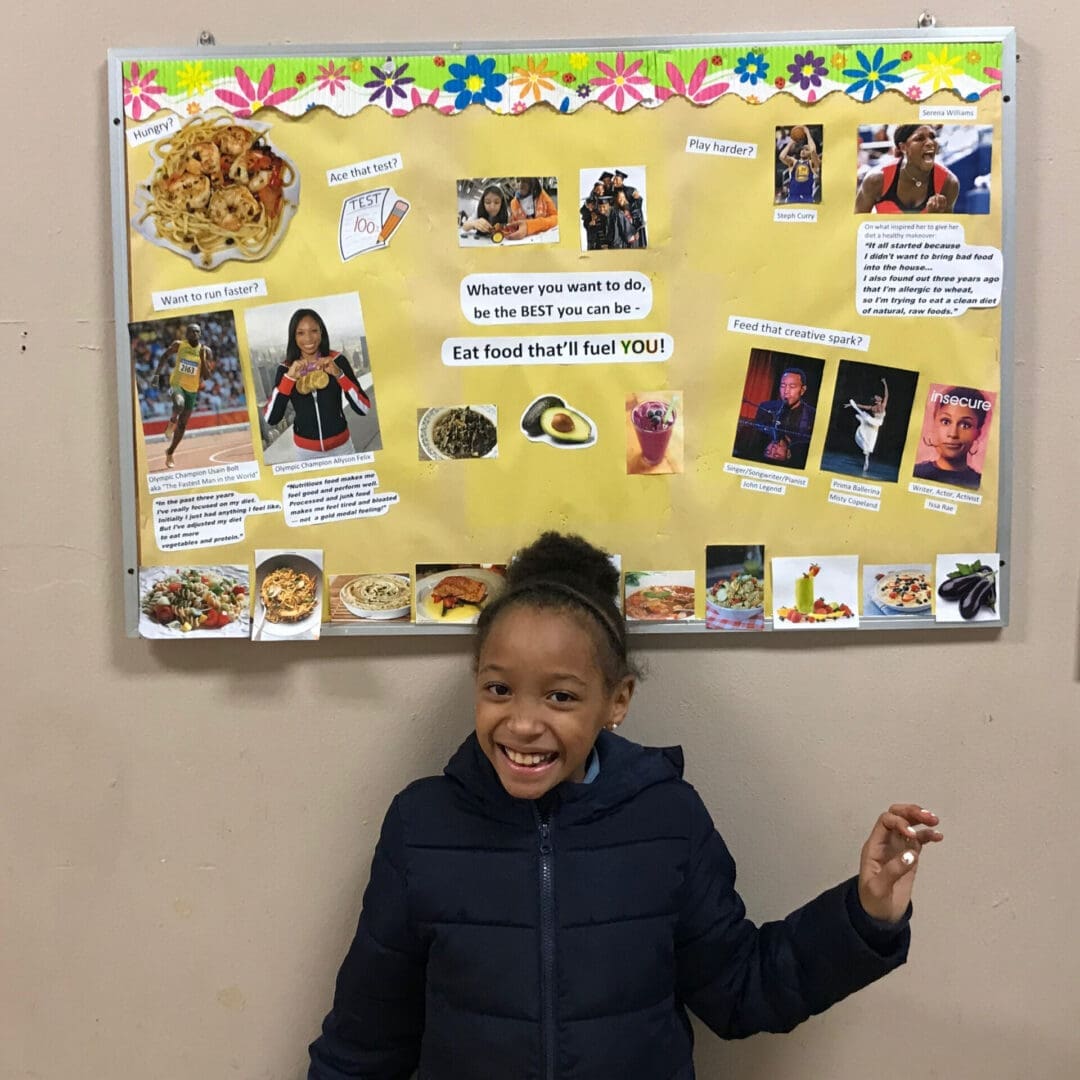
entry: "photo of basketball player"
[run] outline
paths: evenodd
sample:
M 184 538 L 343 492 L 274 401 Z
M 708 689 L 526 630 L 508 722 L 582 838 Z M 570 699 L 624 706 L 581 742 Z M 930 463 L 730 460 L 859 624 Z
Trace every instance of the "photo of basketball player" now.
M 775 132 L 775 154 L 774 204 L 797 204 L 820 203 L 822 198 L 822 154 L 824 137 L 822 125 L 795 125 L 791 127 L 776 127 Z
M 255 460 L 234 318 L 232 311 L 215 311 L 181 319 L 176 317 L 129 324 L 134 380 L 138 396 L 148 471 L 188 470 Z
M 955 214 L 987 214 L 990 210 L 991 191 L 993 127 L 989 125 L 880 124 L 858 126 L 857 192 L 854 210 L 858 214 L 946 213 Z

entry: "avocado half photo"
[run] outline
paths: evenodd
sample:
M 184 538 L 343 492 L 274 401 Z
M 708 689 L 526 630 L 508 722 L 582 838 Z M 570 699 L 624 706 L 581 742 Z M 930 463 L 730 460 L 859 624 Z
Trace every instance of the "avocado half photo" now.
M 538 397 L 526 408 L 521 417 L 521 428 L 526 437 L 535 442 L 544 442 L 561 449 L 579 449 L 591 446 L 596 442 L 596 427 L 594 421 L 579 409 L 567 404 L 563 398 L 549 393 Z

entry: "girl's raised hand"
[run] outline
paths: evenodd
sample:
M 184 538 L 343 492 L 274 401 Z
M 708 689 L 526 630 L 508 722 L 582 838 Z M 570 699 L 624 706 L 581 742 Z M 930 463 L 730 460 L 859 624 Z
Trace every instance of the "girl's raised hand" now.
M 858 888 L 859 900 L 865 912 L 872 917 L 885 922 L 896 922 L 902 918 L 908 907 L 923 846 L 928 843 L 940 842 L 944 836 L 935 829 L 939 822 L 938 816 L 914 804 L 894 804 L 879 817 L 861 852 Z

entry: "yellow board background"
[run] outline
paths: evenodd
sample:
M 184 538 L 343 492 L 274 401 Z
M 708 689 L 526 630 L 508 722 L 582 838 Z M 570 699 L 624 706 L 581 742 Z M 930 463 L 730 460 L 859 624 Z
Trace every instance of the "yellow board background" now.
M 927 511 L 920 496 L 908 492 L 927 388 L 932 381 L 1000 390 L 1001 309 L 973 310 L 956 318 L 859 318 L 855 306 L 857 229 L 867 217 L 853 215 L 858 124 L 911 122 L 919 109 L 898 94 L 886 93 L 867 106 L 835 92 L 809 108 L 781 94 L 758 105 L 727 97 L 703 109 L 680 99 L 618 115 L 596 106 L 567 117 L 545 107 L 503 117 L 476 106 L 450 118 L 426 107 L 397 118 L 372 108 L 346 119 L 318 108 L 295 120 L 268 110 L 257 117 L 273 124 L 268 138 L 295 162 L 303 179 L 299 209 L 280 245 L 261 263 L 230 262 L 208 273 L 130 233 L 131 318 L 136 321 L 222 309 L 223 303 L 154 313 L 150 292 L 265 277 L 268 297 L 233 305 L 241 355 L 246 366 L 245 307 L 357 291 L 363 309 L 383 441 L 374 466 L 381 490 L 399 492 L 402 501 L 382 517 L 291 529 L 278 514 L 248 517 L 246 543 L 163 554 L 155 545 L 137 401 L 133 401 L 137 453 L 140 564 L 250 563 L 255 548 L 321 548 L 327 573 L 404 570 L 426 562 L 498 562 L 544 527 L 575 530 L 622 556 L 625 569 L 693 569 L 699 572 L 699 617 L 703 615 L 704 549 L 707 544 L 765 543 L 767 556 L 857 553 L 864 563 L 933 562 L 937 552 L 997 551 L 1001 428 L 996 414 L 977 507 L 961 503 L 955 517 Z M 818 471 L 837 368 L 841 358 L 920 372 L 898 484 L 884 483 L 880 513 L 837 507 L 826 502 L 833 474 Z M 750 347 L 805 353 L 826 360 L 806 472 L 810 486 L 777 497 L 741 491 L 738 477 L 727 474 Z M 458 301 L 465 274 L 621 270 L 637 270 L 652 278 L 655 305 L 646 320 L 482 327 L 466 321 Z M 559 244 L 497 249 L 460 248 L 455 227 L 456 179 L 484 175 L 558 175 L 561 233 Z M 668 363 L 448 368 L 439 358 L 444 338 L 650 331 L 670 333 L 676 345 Z M 579 169 L 642 164 L 647 172 L 649 248 L 642 251 L 581 252 L 577 224 Z M 627 392 L 676 389 L 684 392 L 685 473 L 671 476 L 626 476 L 622 409 Z M 774 127 L 810 121 L 825 125 L 822 201 L 816 225 L 773 222 Z M 417 407 L 491 402 L 499 408 L 498 460 L 431 463 L 417 461 Z M 341 204 L 347 196 L 388 183 L 413 206 L 387 248 L 342 262 L 336 246 Z M 556 392 L 596 421 L 600 438 L 590 450 L 567 452 L 524 440 L 517 427 L 524 406 L 541 392 Z M 869 352 L 797 344 L 727 332 L 731 314 L 872 335 Z M 978 123 L 995 125 L 990 214 L 960 216 L 967 244 L 1002 246 L 1001 100 L 993 93 L 978 104 Z M 326 169 L 395 153 L 403 154 L 404 168 L 377 180 L 329 187 Z M 708 136 L 757 143 L 755 161 L 685 153 L 687 136 Z M 286 480 L 309 479 L 332 472 L 275 477 L 264 467 L 260 482 L 227 487 L 276 501 Z M 152 170 L 149 146 L 127 149 L 129 197 Z M 256 398 L 248 366 L 244 367 L 253 432 L 257 444 Z M 944 92 L 921 103 L 957 103 Z

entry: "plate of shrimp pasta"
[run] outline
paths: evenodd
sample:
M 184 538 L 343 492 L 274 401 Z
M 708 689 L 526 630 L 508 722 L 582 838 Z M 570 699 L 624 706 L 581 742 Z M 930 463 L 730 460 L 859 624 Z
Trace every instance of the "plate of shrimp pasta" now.
M 250 600 L 248 567 L 228 565 L 142 568 L 140 572 L 140 612 L 139 635 L 144 638 L 153 638 L 248 637 L 250 632 Z
M 229 260 L 257 261 L 266 257 L 280 241 L 299 203 L 300 177 L 295 165 L 269 142 L 270 125 L 250 120 L 241 121 L 221 110 L 214 110 L 192 120 L 150 147 L 154 168 L 148 179 L 135 187 L 133 226 L 143 238 L 189 259 L 198 268 L 210 270 Z

